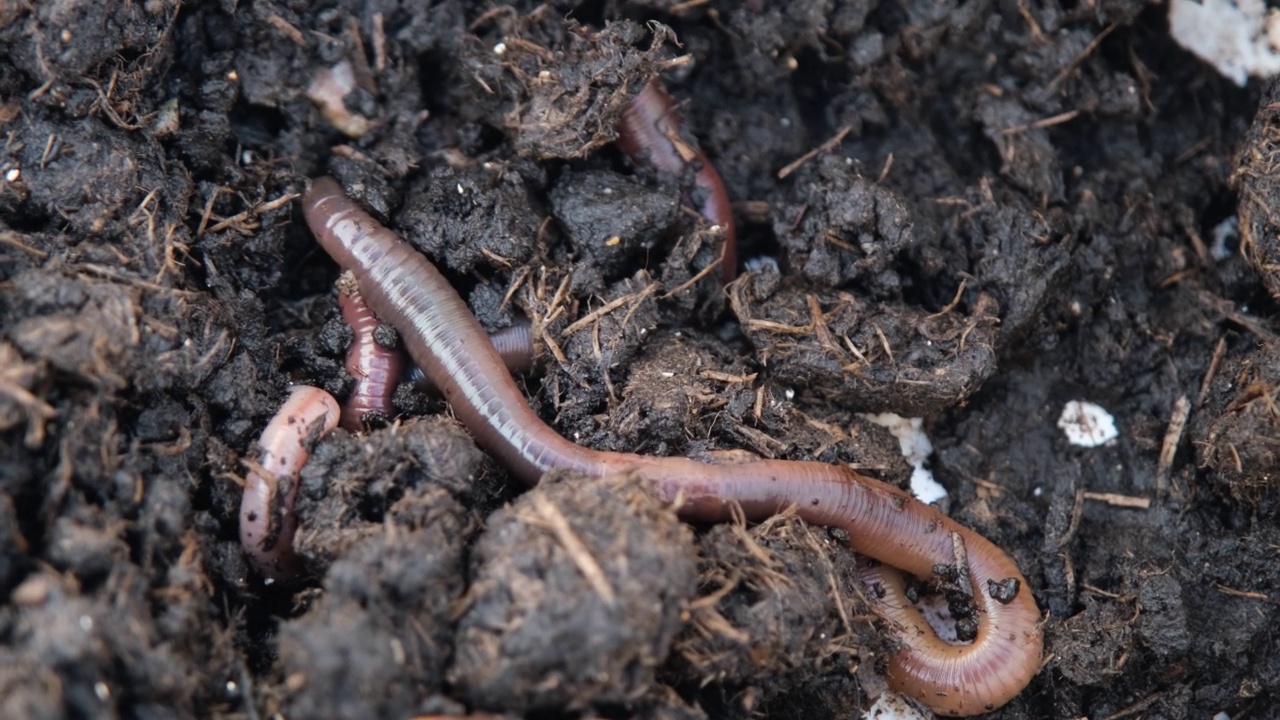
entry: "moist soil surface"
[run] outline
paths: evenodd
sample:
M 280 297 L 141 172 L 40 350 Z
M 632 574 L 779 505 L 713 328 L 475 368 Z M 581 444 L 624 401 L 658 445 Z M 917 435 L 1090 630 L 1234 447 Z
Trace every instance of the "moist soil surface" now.
M 0 713 L 3 718 L 397 718 L 470 712 L 538 718 L 856 718 L 876 691 L 894 638 L 870 610 L 842 535 L 784 514 L 760 525 L 688 526 L 626 479 L 550 475 L 530 490 L 477 448 L 437 396 L 407 383 L 396 392 L 398 420 L 320 440 L 301 476 L 297 547 L 309 571 L 302 583 L 266 583 L 240 552 L 237 525 L 241 488 L 262 430 L 294 382 L 349 393 L 333 265 L 305 228 L 297 199 L 310 177 L 332 174 L 358 202 L 436 261 L 490 330 L 532 319 L 539 367 L 519 380 L 535 410 L 563 435 L 589 447 L 667 455 L 738 452 L 847 464 L 899 485 L 912 474 L 893 437 L 867 413 L 923 417 L 951 515 L 1001 545 L 1021 566 L 1046 618 L 1044 669 L 996 718 L 1275 718 L 1278 702 L 1280 375 L 1275 293 L 1280 292 L 1280 91 L 1232 85 L 1169 40 L 1164 7 L 1136 0 L 685 2 L 513 3 L 358 1 L 0 1 Z M 724 235 L 690 212 L 687 181 L 632 164 L 613 144 L 626 102 L 658 72 L 676 99 L 685 130 L 724 176 L 738 225 L 739 279 L 726 288 L 716 265 Z M 1117 437 L 1095 448 L 1072 445 L 1057 424 L 1068 400 L 1096 402 L 1116 418 Z

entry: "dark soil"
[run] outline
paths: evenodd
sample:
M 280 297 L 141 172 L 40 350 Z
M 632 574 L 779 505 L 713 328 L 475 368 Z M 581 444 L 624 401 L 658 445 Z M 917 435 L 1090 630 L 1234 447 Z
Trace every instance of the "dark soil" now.
M 1015 556 L 1047 615 L 1045 669 L 998 718 L 1269 718 L 1280 714 L 1280 521 L 1280 322 L 1280 89 L 1236 88 L 1168 39 L 1163 6 L 1135 0 L 1080 3 L 907 0 L 490 3 L 363 1 L 0 0 L 0 718 L 397 718 L 474 710 L 542 718 L 856 718 L 892 645 L 866 606 L 841 537 L 786 517 L 758 526 L 687 527 L 625 482 L 558 478 L 526 491 L 476 448 L 437 398 L 404 385 L 396 397 L 403 421 L 359 437 L 335 430 L 304 471 L 298 546 L 313 576 L 300 586 L 266 585 L 245 563 L 236 540 L 240 481 L 257 436 L 293 381 L 347 391 L 332 265 L 309 237 L 295 202 L 308 177 L 331 173 L 364 205 L 438 261 L 491 329 L 527 315 L 539 330 L 540 369 L 523 380 L 532 403 L 562 434 L 592 447 L 672 455 L 728 450 L 847 463 L 899 484 L 910 474 L 892 437 L 856 413 L 892 411 L 926 418 L 953 515 Z M 775 257 L 723 292 L 713 264 L 722 237 L 681 209 L 679 180 L 632 167 L 612 144 L 616 119 L 630 95 L 659 70 L 735 201 L 741 258 Z M 1101 448 L 1072 447 L 1055 424 L 1065 401 L 1096 401 L 1116 416 L 1120 437 Z M 346 62 L 353 85 L 325 107 L 312 82 Z M 1214 230 L 1239 207 L 1241 236 L 1216 253 Z

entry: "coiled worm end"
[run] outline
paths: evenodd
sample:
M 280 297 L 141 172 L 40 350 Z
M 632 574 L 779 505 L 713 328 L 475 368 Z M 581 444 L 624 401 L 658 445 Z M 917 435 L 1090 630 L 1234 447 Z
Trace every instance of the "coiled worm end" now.
M 289 396 L 264 429 L 258 443 L 260 454 L 256 464 L 251 464 L 246 479 L 240 510 L 239 534 L 243 550 L 254 566 L 270 581 L 295 579 L 301 568 L 292 545 L 298 521 L 294 512 L 300 471 L 308 459 L 310 443 L 323 436 L 336 427 L 340 414 L 338 403 L 330 394 L 318 388 L 298 385 L 292 388 Z

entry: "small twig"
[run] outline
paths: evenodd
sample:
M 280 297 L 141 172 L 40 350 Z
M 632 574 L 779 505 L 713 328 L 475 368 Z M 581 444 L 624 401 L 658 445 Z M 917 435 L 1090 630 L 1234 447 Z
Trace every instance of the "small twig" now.
M 45 422 L 57 418 L 58 412 L 52 406 L 20 385 L 0 376 L 0 395 L 7 396 L 20 407 L 26 416 L 27 430 L 23 443 L 29 448 L 35 448 L 43 444 L 45 436 Z
M 1071 515 L 1067 529 L 1063 534 L 1054 544 L 1054 550 L 1061 550 L 1070 542 L 1077 532 L 1082 518 L 1083 510 L 1084 491 L 1077 490 L 1075 494 Z
M 301 195 L 297 193 L 287 193 L 280 197 L 254 206 L 233 216 L 221 220 L 207 230 L 209 232 L 218 232 L 230 226 L 245 223 L 249 230 L 255 227 L 245 222 L 290 203 Z M 202 219 L 202 227 L 205 221 Z
M 1247 591 L 1231 588 L 1220 583 L 1215 583 L 1215 588 L 1221 593 L 1235 597 L 1250 599 L 1260 600 L 1271 603 L 1277 603 L 1271 597 L 1263 593 L 1255 591 Z
M 838 146 L 853 129 L 853 125 L 849 124 L 841 128 L 834 136 L 787 165 L 777 172 L 777 178 L 781 180 L 786 178 L 800 167 L 821 153 L 828 152 Z
M 630 302 L 641 302 L 658 288 L 658 283 L 654 282 L 639 291 L 622 296 L 611 301 L 596 310 L 590 312 L 567 327 L 560 334 L 561 339 L 567 338 L 608 314 Z
M 114 90 L 116 80 L 115 73 L 113 73 L 108 87 L 105 91 L 96 80 L 87 80 L 88 85 L 93 88 L 98 96 L 97 105 L 119 129 L 132 131 L 141 129 L 142 125 L 136 122 L 131 123 L 123 119 L 115 109 L 110 99 L 110 95 Z
M 780 334 L 799 335 L 809 335 L 813 332 L 813 328 L 811 324 L 801 325 L 789 325 L 769 320 L 764 320 L 751 318 L 741 323 L 746 327 L 753 329 L 757 329 Z
M 1073 72 L 1089 55 L 1093 53 L 1103 40 L 1119 26 L 1119 21 L 1112 23 L 1088 43 L 1085 48 L 1070 61 L 1050 82 L 1046 87 L 1047 91 L 1051 92 Z
M 927 316 L 926 319 L 932 319 L 946 315 L 954 310 L 960 302 L 967 285 L 967 281 L 962 279 L 952 300 L 943 308 L 938 312 Z
M 722 266 L 724 262 L 728 248 L 728 241 L 722 241 L 720 252 L 715 262 L 709 264 L 692 277 L 658 298 L 664 300 L 670 298 L 692 286 L 708 275 L 714 270 Z
M 45 169 L 57 143 L 58 137 L 55 133 L 50 133 L 47 139 L 46 143 L 40 162 L 39 166 L 41 169 Z
M 571 276 L 565 275 L 561 280 L 556 292 L 553 296 L 541 321 L 540 325 L 544 329 L 556 320 L 565 310 L 563 303 L 569 288 Z
M 69 267 L 76 270 L 90 273 L 111 280 L 153 291 L 165 293 L 170 293 L 181 296 L 188 296 L 197 294 L 197 292 L 164 286 L 122 273 L 107 267 L 89 263 L 79 263 Z
M 212 210 L 218 196 L 223 190 L 221 186 L 215 186 L 213 192 L 206 202 L 201 215 L 201 219 L 196 231 L 196 237 L 200 237 L 204 234 L 209 221 L 212 216 Z
M 1003 135 L 1008 136 L 1020 134 L 1032 129 L 1041 129 L 1068 122 L 1076 117 L 1080 114 L 1080 110 L 1072 110 L 1052 116 L 1003 130 Z
M 1185 393 L 1177 399 L 1173 406 L 1167 430 L 1164 436 L 1158 460 L 1156 475 L 1156 487 L 1157 497 L 1162 497 L 1167 489 L 1172 465 L 1191 410 L 1191 405 Z
M 309 46 L 302 32 L 296 27 L 279 15 L 272 13 L 266 20 L 267 24 L 279 31 L 298 47 L 305 48 Z
M 674 16 L 679 16 L 690 10 L 709 4 L 712 0 L 686 0 L 685 2 L 679 3 L 673 6 L 669 9 L 669 13 Z
M 1032 39 L 1036 43 L 1043 43 L 1045 39 L 1043 32 L 1038 23 L 1030 11 L 1025 0 L 1017 0 L 1018 11 L 1028 26 Z
M 1227 344 L 1225 336 L 1219 339 L 1214 349 L 1209 366 L 1202 381 L 1197 397 L 1196 403 L 1196 407 L 1201 407 L 1205 402 L 1211 386 L 1212 381 L 1216 374 L 1227 349 Z
M 1103 502 L 1113 506 L 1140 509 L 1148 509 L 1152 501 L 1148 498 L 1124 495 L 1115 493 L 1095 492 L 1089 492 L 1087 491 L 1082 493 L 1083 499 Z
M 24 244 L 19 238 L 18 233 L 5 229 L 0 229 L 0 244 L 4 244 L 29 253 L 42 260 L 48 257 L 48 252 Z
M 896 363 L 893 351 L 888 339 L 881 328 L 878 325 L 873 323 L 872 326 L 881 343 L 882 348 L 891 364 Z
M 1102 720 L 1118 720 L 1138 714 L 1143 711 L 1165 694 L 1161 692 L 1157 692 L 1151 694 L 1131 705 L 1107 716 Z
M 577 534 L 573 530 L 566 518 L 544 495 L 535 492 L 530 495 L 535 510 L 563 547 L 571 560 L 607 606 L 613 606 L 616 601 L 616 594 L 603 570 Z
M 737 375 L 711 370 L 702 370 L 697 374 L 701 377 L 730 384 L 752 384 L 759 375 L 756 373 Z
M 876 179 L 876 183 L 878 184 L 882 183 L 886 179 L 894 164 L 895 156 L 893 152 L 890 152 L 887 156 L 883 165 Z
M 372 38 L 375 58 L 374 69 L 379 73 L 383 72 L 387 66 L 386 43 L 386 39 L 383 13 L 377 12 L 372 15 L 373 27 L 373 31 Z
M 1207 135 L 1194 143 L 1175 157 L 1173 163 L 1175 166 L 1183 164 L 1193 158 L 1212 144 L 1213 140 L 1212 135 Z

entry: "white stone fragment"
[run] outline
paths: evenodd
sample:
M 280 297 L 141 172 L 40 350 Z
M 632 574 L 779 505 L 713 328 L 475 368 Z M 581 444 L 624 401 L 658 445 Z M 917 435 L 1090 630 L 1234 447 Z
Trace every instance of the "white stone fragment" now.
M 1170 0 L 1168 17 L 1171 36 L 1177 43 L 1213 66 L 1224 76 L 1241 86 L 1245 85 L 1249 76 L 1267 77 L 1280 73 L 1280 12 L 1266 7 L 1264 0 Z
M 872 705 L 863 715 L 863 720 L 934 720 L 933 714 L 925 712 L 917 708 L 901 695 L 886 691 L 880 695 Z
M 323 68 L 316 72 L 305 92 L 306 97 L 320 109 L 322 115 L 331 126 L 350 137 L 360 138 L 374 126 L 370 120 L 347 109 L 345 102 L 346 96 L 356 90 L 358 85 L 354 69 L 350 62 L 344 60 L 329 68 Z
M 889 430 L 899 441 L 901 451 L 904 457 L 914 468 L 910 483 L 913 494 L 924 503 L 934 503 L 948 496 L 945 488 L 938 483 L 926 465 L 928 458 L 933 452 L 931 441 L 923 430 L 923 422 L 921 418 L 905 418 L 892 412 L 879 414 L 863 414 L 862 417 Z
M 1215 226 L 1212 230 L 1213 242 L 1208 251 L 1215 261 L 1221 262 L 1231 258 L 1235 254 L 1230 246 L 1239 244 L 1239 221 L 1238 216 L 1232 215 Z
M 1099 405 L 1090 402 L 1073 400 L 1066 403 L 1057 423 L 1058 427 L 1063 430 L 1069 442 L 1073 445 L 1084 447 L 1098 447 L 1115 439 L 1118 435 L 1114 417 Z

